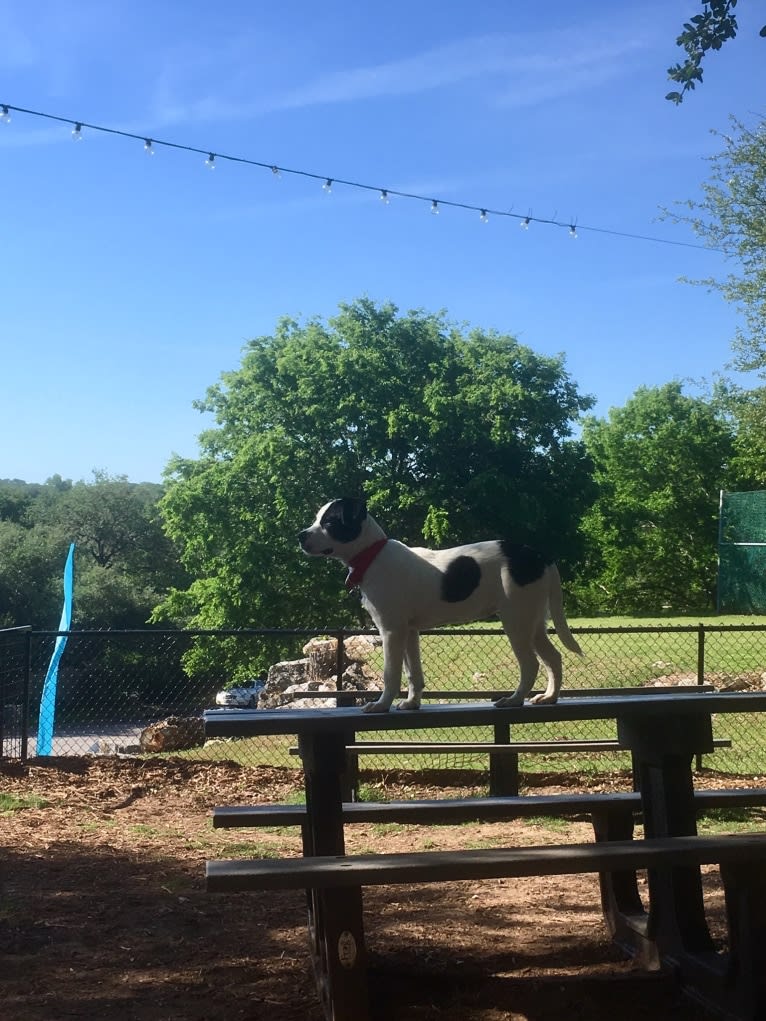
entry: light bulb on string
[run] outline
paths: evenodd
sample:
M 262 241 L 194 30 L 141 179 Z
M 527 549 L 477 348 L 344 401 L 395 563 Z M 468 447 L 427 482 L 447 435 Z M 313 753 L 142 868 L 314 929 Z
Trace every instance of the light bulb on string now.
M 322 186 L 323 191 L 328 195 L 332 193 L 332 187 L 333 183 L 332 179 L 327 178 Z
M 279 167 L 275 165 L 271 166 L 271 171 L 275 178 L 281 178 L 281 173 Z
M 148 138 L 144 142 L 144 150 L 145 154 L 152 157 L 155 153 L 153 146 L 153 140 Z
M 214 153 L 210 153 L 204 162 L 204 164 L 207 168 L 211 170 L 215 169 L 215 161 L 216 157 Z
M 73 128 L 71 133 L 74 141 L 80 141 L 83 139 L 82 128 L 82 123 L 77 122 Z
M 3 104 L 0 108 L 0 120 L 2 123 L 9 124 L 11 121 L 11 116 L 9 108 L 7 105 Z
M 438 202 L 437 200 L 432 200 L 431 205 L 431 214 L 435 215 L 439 215 L 440 212 Z
M 574 239 L 578 237 L 575 224 L 570 224 L 569 229 L 569 236 Z
M 386 205 L 390 204 L 390 200 L 389 195 L 387 190 L 383 189 L 380 192 L 380 201 Z
M 489 218 L 486 210 L 482 209 L 480 212 L 480 221 L 483 223 L 488 223 Z
M 520 228 L 524 230 L 528 230 L 531 221 L 529 216 L 527 216 L 519 224 Z

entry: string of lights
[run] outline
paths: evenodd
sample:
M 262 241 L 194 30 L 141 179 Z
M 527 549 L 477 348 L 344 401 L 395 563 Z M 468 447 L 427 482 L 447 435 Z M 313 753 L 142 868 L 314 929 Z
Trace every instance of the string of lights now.
M 336 186 L 377 193 L 381 202 L 388 205 L 393 197 L 425 203 L 433 215 L 438 215 L 442 209 L 453 209 L 477 213 L 481 223 L 488 223 L 491 217 L 515 220 L 520 228 L 527 231 L 533 223 L 567 229 L 569 237 L 577 239 L 579 232 L 589 232 L 632 240 L 711 251 L 718 251 L 696 243 L 579 224 L 576 219 L 565 221 L 557 219 L 555 214 L 549 218 L 515 212 L 511 209 L 503 210 L 409 192 L 289 167 L 205 149 L 48 113 L 7 104 L 0 103 L 0 123 L 10 124 L 14 113 L 40 118 L 71 126 L 72 139 L 77 142 L 83 140 L 85 131 L 104 133 L 140 142 L 146 154 L 153 157 L 158 148 L 173 149 L 205 156 L 204 165 L 212 171 L 224 161 L 265 169 L 276 177 L 289 176 L 300 177 L 320 182 L 324 193 L 331 194 Z

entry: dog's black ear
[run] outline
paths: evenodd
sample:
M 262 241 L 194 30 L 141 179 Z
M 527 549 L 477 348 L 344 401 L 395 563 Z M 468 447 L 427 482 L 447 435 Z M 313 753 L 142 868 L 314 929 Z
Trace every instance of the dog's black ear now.
M 341 519 L 344 525 L 349 526 L 356 524 L 360 524 L 367 517 L 367 510 L 365 498 L 344 497 L 340 500 L 341 506 Z
M 330 504 L 322 517 L 320 524 L 333 539 L 339 542 L 350 542 L 357 538 L 361 532 L 363 523 L 367 515 L 366 505 L 363 499 L 345 497 L 335 500 Z

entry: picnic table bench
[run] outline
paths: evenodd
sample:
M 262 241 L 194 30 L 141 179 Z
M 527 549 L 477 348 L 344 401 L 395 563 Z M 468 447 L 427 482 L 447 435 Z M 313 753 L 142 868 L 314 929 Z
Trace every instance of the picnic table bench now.
M 712 714 L 766 711 L 766 694 L 717 694 L 705 692 L 678 697 L 670 694 L 563 699 L 557 704 L 498 709 L 490 705 L 424 706 L 418 713 L 363 714 L 353 709 L 208 712 L 205 717 L 208 736 L 251 736 L 255 734 L 297 733 L 306 782 L 306 806 L 278 806 L 271 816 L 272 823 L 289 811 L 304 830 L 304 856 L 286 861 L 209 862 L 207 869 L 208 890 L 230 892 L 299 887 L 308 890 L 310 939 L 318 989 L 329 1020 L 366 1021 L 368 1014 L 362 905 L 362 886 L 390 882 L 418 882 L 598 872 L 606 927 L 618 943 L 649 966 L 671 967 L 685 991 L 734 1018 L 752 1021 L 766 1015 L 766 835 L 697 837 L 696 816 L 706 793 L 693 788 L 692 757 L 713 750 Z M 484 799 L 488 812 L 528 811 L 515 802 L 532 802 L 532 812 L 535 798 L 458 799 L 454 806 L 421 804 L 407 812 L 399 803 L 390 808 L 342 802 L 347 745 L 357 732 L 505 724 L 616 719 L 618 741 L 631 753 L 638 791 L 601 796 L 608 800 L 593 802 L 597 795 L 566 795 L 547 809 L 560 815 L 576 808 L 592 813 L 596 835 L 595 844 L 561 844 L 543 847 L 362 856 L 345 855 L 344 826 L 350 821 L 369 817 L 434 821 L 473 817 L 478 807 L 459 803 Z M 699 864 L 719 864 L 723 881 L 729 926 L 729 952 L 716 954 L 706 923 Z M 636 869 L 648 868 L 649 905 L 646 912 L 636 889 Z M 632 840 L 634 815 L 640 804 L 645 839 Z M 739 803 L 762 803 L 761 793 L 741 794 Z M 219 824 L 228 825 L 236 816 L 220 809 Z
M 637 791 L 580 793 L 432 799 L 377 802 L 354 801 L 343 803 L 343 823 L 391 823 L 417 825 L 443 825 L 479 822 L 507 821 L 520 818 L 589 816 L 596 819 L 641 814 L 641 796 Z M 247 806 L 216 806 L 212 811 L 213 828 L 304 826 L 308 817 L 306 804 L 286 804 L 264 803 Z M 742 809 L 766 806 L 766 787 L 753 788 L 721 788 L 697 790 L 694 795 L 695 810 L 700 814 L 716 809 Z

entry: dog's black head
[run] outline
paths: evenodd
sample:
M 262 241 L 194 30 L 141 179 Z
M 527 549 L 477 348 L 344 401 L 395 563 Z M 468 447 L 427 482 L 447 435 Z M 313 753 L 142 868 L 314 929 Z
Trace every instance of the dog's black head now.
M 367 516 L 367 508 L 364 499 L 344 497 L 330 503 L 324 510 L 320 519 L 320 525 L 329 536 L 340 543 L 348 543 L 359 537 L 362 529 L 363 523 Z
M 329 556 L 336 555 L 340 552 L 338 548 L 354 542 L 361 535 L 367 516 L 366 503 L 364 499 L 348 497 L 344 497 L 330 502 L 322 507 L 318 513 L 314 523 L 308 528 L 299 533 L 299 542 L 304 551 L 311 555 L 322 555 Z

